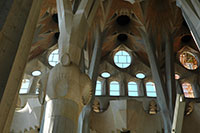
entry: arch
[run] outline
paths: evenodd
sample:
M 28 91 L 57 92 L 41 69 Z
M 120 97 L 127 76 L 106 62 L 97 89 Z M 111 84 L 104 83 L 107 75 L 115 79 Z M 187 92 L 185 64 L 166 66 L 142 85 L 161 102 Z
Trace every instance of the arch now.
M 139 95 L 138 92 L 138 86 L 136 82 L 131 82 L 133 81 L 129 82 L 128 83 L 128 96 L 138 96 Z
M 110 96 L 120 96 L 120 87 L 119 82 L 115 81 L 111 81 L 113 82 L 110 82 Z
M 146 85 L 146 93 L 148 97 L 157 97 L 155 84 L 152 82 L 147 82 Z

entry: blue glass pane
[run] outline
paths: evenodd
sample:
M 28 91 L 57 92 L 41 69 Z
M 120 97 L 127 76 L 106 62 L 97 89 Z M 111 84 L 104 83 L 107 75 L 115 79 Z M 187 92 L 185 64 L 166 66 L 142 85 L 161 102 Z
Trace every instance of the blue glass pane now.
M 110 96 L 119 96 L 121 94 L 119 92 L 115 91 L 110 91 Z
M 110 77 L 110 73 L 106 72 L 104 72 L 100 75 L 105 78 L 106 78 Z
M 120 87 L 118 82 L 116 81 L 112 81 L 110 84 L 110 95 L 113 96 L 119 96 L 120 94 Z
M 150 97 L 156 97 L 157 96 L 155 92 L 153 93 L 154 92 L 149 93 L 151 92 L 147 92 L 147 96 Z
M 101 91 L 96 90 L 95 95 L 102 95 Z
M 129 82 L 128 85 L 128 90 L 131 91 L 138 91 L 138 87 L 136 83 L 134 82 Z
M 138 92 L 133 91 L 129 91 L 128 94 L 130 96 L 138 96 Z
M 114 62 L 118 67 L 123 68 L 127 68 L 131 63 L 131 57 L 128 52 L 124 51 L 119 51 L 115 54 L 114 58 Z
M 146 76 L 142 73 L 138 73 L 137 75 L 136 73 L 136 77 L 140 79 L 146 78 L 144 77 Z

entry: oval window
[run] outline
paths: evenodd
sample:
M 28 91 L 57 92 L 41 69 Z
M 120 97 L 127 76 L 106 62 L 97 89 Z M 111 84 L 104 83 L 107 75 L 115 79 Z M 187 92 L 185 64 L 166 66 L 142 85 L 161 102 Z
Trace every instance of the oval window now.
M 190 70 L 194 70 L 198 68 L 198 61 L 194 55 L 190 52 L 186 51 L 187 52 L 184 52 L 180 54 L 180 58 L 179 58 L 182 65 L 186 68 Z

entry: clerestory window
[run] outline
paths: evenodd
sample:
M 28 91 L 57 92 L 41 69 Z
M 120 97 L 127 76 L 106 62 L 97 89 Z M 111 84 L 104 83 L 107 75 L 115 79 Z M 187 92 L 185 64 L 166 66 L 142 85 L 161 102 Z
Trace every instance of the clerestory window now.
M 146 93 L 148 97 L 156 97 L 157 96 L 156 92 L 156 88 L 154 83 L 152 82 L 147 82 L 146 85 Z
M 119 96 L 120 94 L 120 87 L 119 82 L 115 81 L 111 81 L 113 82 L 110 82 L 110 96 Z
M 138 87 L 136 82 L 129 82 L 128 85 L 128 96 L 138 96 Z
M 96 84 L 96 88 L 95 95 L 97 96 L 102 95 L 102 85 L 101 81 L 97 81 Z
M 54 50 L 49 56 L 48 61 L 51 66 L 54 66 L 59 63 L 59 53 L 58 49 Z

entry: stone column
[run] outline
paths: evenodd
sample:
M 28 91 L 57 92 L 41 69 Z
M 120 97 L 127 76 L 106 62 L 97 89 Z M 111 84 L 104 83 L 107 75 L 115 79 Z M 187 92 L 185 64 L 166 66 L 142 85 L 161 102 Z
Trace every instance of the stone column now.
M 57 65 L 50 71 L 47 82 L 46 93 L 46 106 L 43 133 L 59 133 L 57 132 L 65 133 L 76 133 L 78 129 L 78 119 L 84 105 L 85 105 L 90 101 L 92 89 L 92 84 L 90 78 L 85 74 L 81 72 L 79 68 L 82 50 L 90 27 L 99 5 L 100 0 L 82 0 L 78 6 L 77 11 L 72 12 L 72 4 L 70 0 L 57 0 L 57 5 L 59 24 L 59 28 L 60 34 L 58 42 L 59 51 L 59 55 L 61 63 Z
M 12 119 L 16 105 L 19 90 L 28 56 L 37 23 L 41 6 L 42 0 L 14 0 L 2 28 L 0 32 L 0 70 L 0 97 L 1 101 L 0 106 L 0 132 L 5 133 L 9 132 Z
M 49 75 L 47 83 L 46 94 L 46 99 L 45 97 L 46 103 L 45 115 L 43 133 L 76 133 L 78 128 L 78 119 L 81 112 L 85 104 L 86 105 L 90 101 L 92 89 L 92 86 L 90 78 L 85 74 L 81 73 L 79 67 L 70 62 L 69 61 L 69 57 L 70 56 L 66 55 L 68 57 L 64 57 L 65 61 L 61 60 L 61 64 L 56 65 L 50 72 Z

